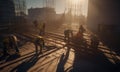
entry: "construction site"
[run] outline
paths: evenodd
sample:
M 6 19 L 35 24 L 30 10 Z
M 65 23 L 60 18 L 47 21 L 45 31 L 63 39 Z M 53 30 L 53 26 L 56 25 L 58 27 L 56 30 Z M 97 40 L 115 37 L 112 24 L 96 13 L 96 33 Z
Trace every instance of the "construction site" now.
M 120 14 L 119 1 L 109 0 L 33 0 L 0 0 L 0 72 L 120 72 L 120 48 L 119 44 L 120 38 L 120 24 L 119 26 L 120 20 L 119 22 Z

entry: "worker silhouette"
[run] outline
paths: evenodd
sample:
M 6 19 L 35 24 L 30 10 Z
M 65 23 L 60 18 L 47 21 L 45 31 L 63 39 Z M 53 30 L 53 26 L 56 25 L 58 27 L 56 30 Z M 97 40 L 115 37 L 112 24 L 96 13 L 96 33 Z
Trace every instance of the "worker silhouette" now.
M 64 30 L 64 38 L 65 42 L 69 43 L 71 39 L 73 36 L 73 31 L 69 29 L 65 29 L 67 30 Z
M 33 22 L 34 25 L 37 29 L 38 25 L 38 21 L 36 20 L 34 21 Z
M 84 27 L 81 25 L 80 24 L 79 31 L 80 34 L 83 38 L 83 33 L 86 31 Z
M 39 30 L 39 35 L 42 36 L 45 34 L 45 23 L 40 22 L 40 23 L 36 20 L 33 22 L 35 27 Z
M 36 37 L 34 44 L 35 44 L 36 54 L 42 53 L 42 50 L 44 47 L 45 46 L 44 41 L 42 37 L 38 37 L 37 39 Z M 40 53 L 39 51 L 40 48 Z
M 97 49 L 99 44 L 99 40 L 96 35 L 91 35 L 91 48 Z
M 39 35 L 42 36 L 45 34 L 45 23 L 43 23 L 41 22 L 38 27 L 39 31 Z
M 9 55 L 8 50 L 8 49 L 12 48 L 15 49 L 16 53 L 16 54 L 20 55 L 18 47 L 17 38 L 15 35 L 11 34 L 12 35 L 5 36 L 3 40 L 3 54 L 4 56 Z

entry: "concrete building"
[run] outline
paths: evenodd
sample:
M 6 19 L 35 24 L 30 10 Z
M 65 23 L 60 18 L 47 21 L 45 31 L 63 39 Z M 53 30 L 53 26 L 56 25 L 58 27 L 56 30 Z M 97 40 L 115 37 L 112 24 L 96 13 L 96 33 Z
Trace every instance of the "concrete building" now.
M 28 16 L 31 21 L 37 20 L 41 21 L 45 21 L 54 20 L 55 18 L 56 13 L 54 8 L 50 8 L 44 7 L 46 8 L 32 8 L 28 9 Z

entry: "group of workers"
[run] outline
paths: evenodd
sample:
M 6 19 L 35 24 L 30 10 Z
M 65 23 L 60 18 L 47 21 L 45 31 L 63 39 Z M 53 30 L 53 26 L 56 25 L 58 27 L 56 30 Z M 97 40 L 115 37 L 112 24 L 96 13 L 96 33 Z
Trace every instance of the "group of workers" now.
M 71 29 L 68 29 L 64 30 L 64 40 L 69 43 L 71 40 L 73 36 L 73 31 Z M 85 31 L 84 27 L 81 25 L 79 28 L 79 30 L 77 36 L 80 38 L 84 37 L 83 36 L 83 34 Z
M 11 54 L 9 52 L 10 49 L 14 49 L 15 50 L 15 54 L 20 55 L 20 52 L 18 46 L 18 39 L 16 35 L 12 34 L 2 34 L 1 38 L 2 42 L 1 40 L 2 44 L 3 52 L 3 56 L 5 57 Z M 41 53 L 42 53 L 42 50 L 44 46 L 44 41 L 43 36 L 45 33 L 45 23 L 41 23 L 40 25 L 37 21 L 34 21 L 35 28 L 36 26 L 39 30 L 39 36 L 35 38 L 34 42 L 36 53 L 36 54 Z M 39 49 L 40 47 L 40 52 L 37 51 L 39 51 L 38 47 Z
M 72 40 L 73 35 L 73 31 L 70 29 L 68 29 L 64 31 L 64 38 L 65 42 L 70 43 Z M 99 40 L 97 36 L 93 34 L 91 34 L 91 48 L 96 48 L 97 49 L 99 44 Z M 86 30 L 85 29 L 81 24 L 80 26 L 77 34 L 77 38 L 81 40 L 82 41 L 85 39 L 83 37 Z
M 45 45 L 43 37 L 45 33 L 45 23 L 40 24 L 36 21 L 33 22 L 35 27 L 39 29 L 39 36 L 35 38 L 37 39 L 34 40 L 35 50 L 36 48 L 36 54 L 41 53 L 42 53 L 42 49 L 43 49 Z M 14 48 L 16 52 L 16 53 L 20 55 L 20 53 L 18 47 L 18 41 L 17 43 L 18 40 L 16 36 L 12 34 L 9 35 L 5 36 L 4 35 L 3 44 L 3 54 L 4 56 L 8 55 L 7 49 L 10 48 Z M 73 38 L 73 31 L 70 29 L 66 29 L 68 30 L 64 30 L 64 39 L 66 43 L 70 43 L 71 41 L 72 36 Z M 97 47 L 99 43 L 98 39 L 96 38 L 98 37 L 92 36 L 91 39 L 91 46 L 93 47 Z M 79 28 L 78 35 L 82 37 L 80 38 L 83 38 L 83 33 L 85 32 L 85 28 L 81 25 Z

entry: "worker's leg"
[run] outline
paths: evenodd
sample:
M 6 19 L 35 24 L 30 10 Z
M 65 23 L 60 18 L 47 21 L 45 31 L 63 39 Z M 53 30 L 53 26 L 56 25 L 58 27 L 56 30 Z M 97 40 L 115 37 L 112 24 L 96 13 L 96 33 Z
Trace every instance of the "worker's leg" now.
M 17 43 L 15 43 L 14 46 L 17 53 L 19 53 L 19 51 Z
M 40 53 L 42 53 L 43 46 L 41 44 L 40 47 Z
M 39 45 L 35 44 L 35 49 L 37 55 L 38 53 L 38 46 Z

